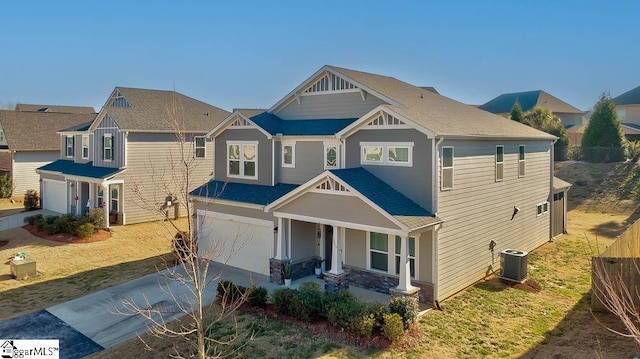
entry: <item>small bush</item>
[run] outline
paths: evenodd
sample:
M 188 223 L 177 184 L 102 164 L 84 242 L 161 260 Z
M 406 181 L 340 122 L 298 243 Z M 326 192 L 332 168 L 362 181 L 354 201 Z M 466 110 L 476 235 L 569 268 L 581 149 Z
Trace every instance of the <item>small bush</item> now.
M 297 318 L 307 321 L 317 321 L 323 312 L 323 302 L 322 298 L 324 293 L 318 284 L 310 282 L 303 282 L 300 286 L 290 305 L 291 314 Z
M 7 173 L 3 173 L 5 174 L 0 175 L 0 198 L 9 198 L 12 194 L 13 190 L 12 177 Z
M 90 209 L 87 215 L 88 222 L 92 223 L 93 224 L 95 228 L 101 229 L 105 228 L 105 221 L 104 210 L 100 208 L 94 208 Z
M 35 220 L 34 225 L 35 226 L 37 231 L 43 231 L 45 225 L 47 224 L 45 218 L 41 216 Z
M 35 222 L 43 217 L 41 214 L 38 214 L 36 215 L 25 217 L 24 222 L 30 225 L 35 225 Z
M 61 232 L 70 233 L 72 233 L 72 226 L 75 219 L 75 216 L 72 214 L 64 214 L 56 219 L 55 223 L 57 223 Z
M 368 337 L 372 335 L 375 325 L 375 315 L 372 313 L 363 313 L 351 320 L 350 326 L 351 330 L 360 335 Z
M 60 233 L 60 226 L 56 223 L 48 223 L 50 224 L 45 224 L 43 227 L 44 232 L 49 235 L 52 235 Z
M 383 332 L 386 338 L 387 338 L 392 342 L 396 341 L 403 335 L 404 331 L 404 325 L 401 316 L 395 313 L 385 314 L 384 319 Z
M 355 298 L 351 298 L 345 301 L 335 301 L 327 311 L 327 320 L 333 325 L 344 330 L 350 329 L 353 321 L 354 321 L 365 312 L 366 307 L 364 303 Z
M 89 237 L 93 235 L 95 231 L 93 224 L 89 223 L 85 223 L 76 227 L 74 233 L 71 233 L 79 237 Z
M 222 303 L 227 304 L 235 303 L 238 301 L 244 301 L 244 297 L 246 290 L 244 287 L 235 285 L 232 281 L 222 280 L 218 282 L 216 298 Z
M 365 312 L 369 313 L 373 315 L 374 323 L 374 330 L 382 330 L 384 323 L 384 315 L 388 313 L 387 308 L 383 305 L 379 303 L 367 303 L 366 306 Z
M 274 308 L 278 314 L 289 314 L 289 309 L 292 302 L 296 295 L 296 290 L 289 288 L 276 288 L 272 293 L 272 301 L 274 305 Z
M 24 206 L 25 210 L 30 211 L 36 210 L 39 209 L 40 205 L 40 199 L 37 191 L 30 189 L 32 190 L 27 190 L 24 197 Z
M 391 298 L 389 305 L 389 312 L 397 314 L 401 317 L 406 329 L 410 324 L 414 324 L 417 317 L 419 310 L 418 299 L 411 297 L 400 296 Z
M 48 215 L 44 217 L 46 224 L 51 224 L 55 223 L 58 217 L 59 216 L 52 215 Z
M 248 297 L 248 302 L 251 307 L 261 307 L 265 305 L 267 300 L 267 296 L 268 292 L 266 288 L 262 287 L 255 287 L 250 290 Z

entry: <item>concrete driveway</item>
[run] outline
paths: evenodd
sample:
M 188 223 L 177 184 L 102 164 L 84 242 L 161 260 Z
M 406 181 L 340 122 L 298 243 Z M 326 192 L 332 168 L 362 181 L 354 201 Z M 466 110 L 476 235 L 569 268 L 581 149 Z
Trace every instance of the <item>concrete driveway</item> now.
M 38 214 L 40 214 L 44 216 L 49 215 L 54 215 L 58 216 L 62 214 L 48 210 L 43 210 L 39 210 L 24 212 L 19 213 L 3 217 L 0 217 L 0 231 L 21 227 L 24 225 L 24 218 Z

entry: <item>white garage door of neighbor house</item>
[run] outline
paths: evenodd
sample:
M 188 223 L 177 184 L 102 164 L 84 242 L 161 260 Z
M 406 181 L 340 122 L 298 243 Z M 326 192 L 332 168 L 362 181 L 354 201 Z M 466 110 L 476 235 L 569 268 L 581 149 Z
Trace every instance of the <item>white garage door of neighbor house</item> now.
M 42 199 L 43 209 L 45 209 L 61 213 L 66 213 L 66 190 L 65 182 L 61 181 L 48 180 L 44 179 L 42 183 L 43 183 Z
M 273 255 L 274 234 L 272 221 L 263 220 L 205 211 L 200 211 L 198 215 L 200 236 L 201 240 L 198 249 L 200 257 L 205 257 L 221 263 L 240 268 L 264 275 L 269 275 L 269 260 Z

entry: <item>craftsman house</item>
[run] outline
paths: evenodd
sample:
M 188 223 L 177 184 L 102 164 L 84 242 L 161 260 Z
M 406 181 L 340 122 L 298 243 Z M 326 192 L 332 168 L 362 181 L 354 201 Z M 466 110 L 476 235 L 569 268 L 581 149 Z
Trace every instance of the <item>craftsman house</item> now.
M 179 209 L 185 205 L 186 199 L 177 200 L 184 187 L 192 189 L 209 180 L 213 158 L 212 143 L 205 140 L 205 134 L 230 114 L 226 111 L 173 91 L 166 91 L 116 87 L 93 121 L 59 131 L 58 149 L 59 159 L 39 168 L 42 207 L 56 212 L 81 214 L 89 208 L 101 207 L 109 217 L 109 224 L 132 224 L 156 219 L 163 215 L 178 216 L 186 212 Z M 183 160 L 191 164 L 187 183 L 180 167 Z
M 552 182 L 552 149 L 555 137 L 532 128 L 461 103 L 394 78 L 325 65 L 265 112 L 251 115 L 236 111 L 209 132 L 208 137 L 213 141 L 215 157 L 212 180 L 192 192 L 200 254 L 230 265 L 270 276 L 273 282 L 283 283 L 282 268 L 290 261 L 293 280 L 313 273 L 315 264 L 321 262 L 326 283 L 334 287 L 358 286 L 383 292 L 392 290 L 420 296 L 421 301 L 433 304 L 454 294 L 499 268 L 499 251 L 509 248 L 531 250 L 547 242 L 559 229 L 552 228 L 553 194 L 566 192 L 566 187 Z

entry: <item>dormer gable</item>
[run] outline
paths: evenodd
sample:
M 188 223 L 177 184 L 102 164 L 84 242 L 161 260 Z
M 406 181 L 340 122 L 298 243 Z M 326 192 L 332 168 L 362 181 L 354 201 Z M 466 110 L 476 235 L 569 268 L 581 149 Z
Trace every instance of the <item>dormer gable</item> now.
M 132 108 L 131 104 L 125 97 L 121 92 L 116 90 L 112 95 L 109 100 L 106 107 L 125 108 Z
M 268 139 L 272 138 L 272 135 L 263 128 L 255 123 L 249 118 L 240 110 L 236 110 L 219 124 L 205 135 L 210 138 L 214 138 L 224 131 L 226 130 L 241 129 L 254 129 L 258 130 L 264 134 Z

